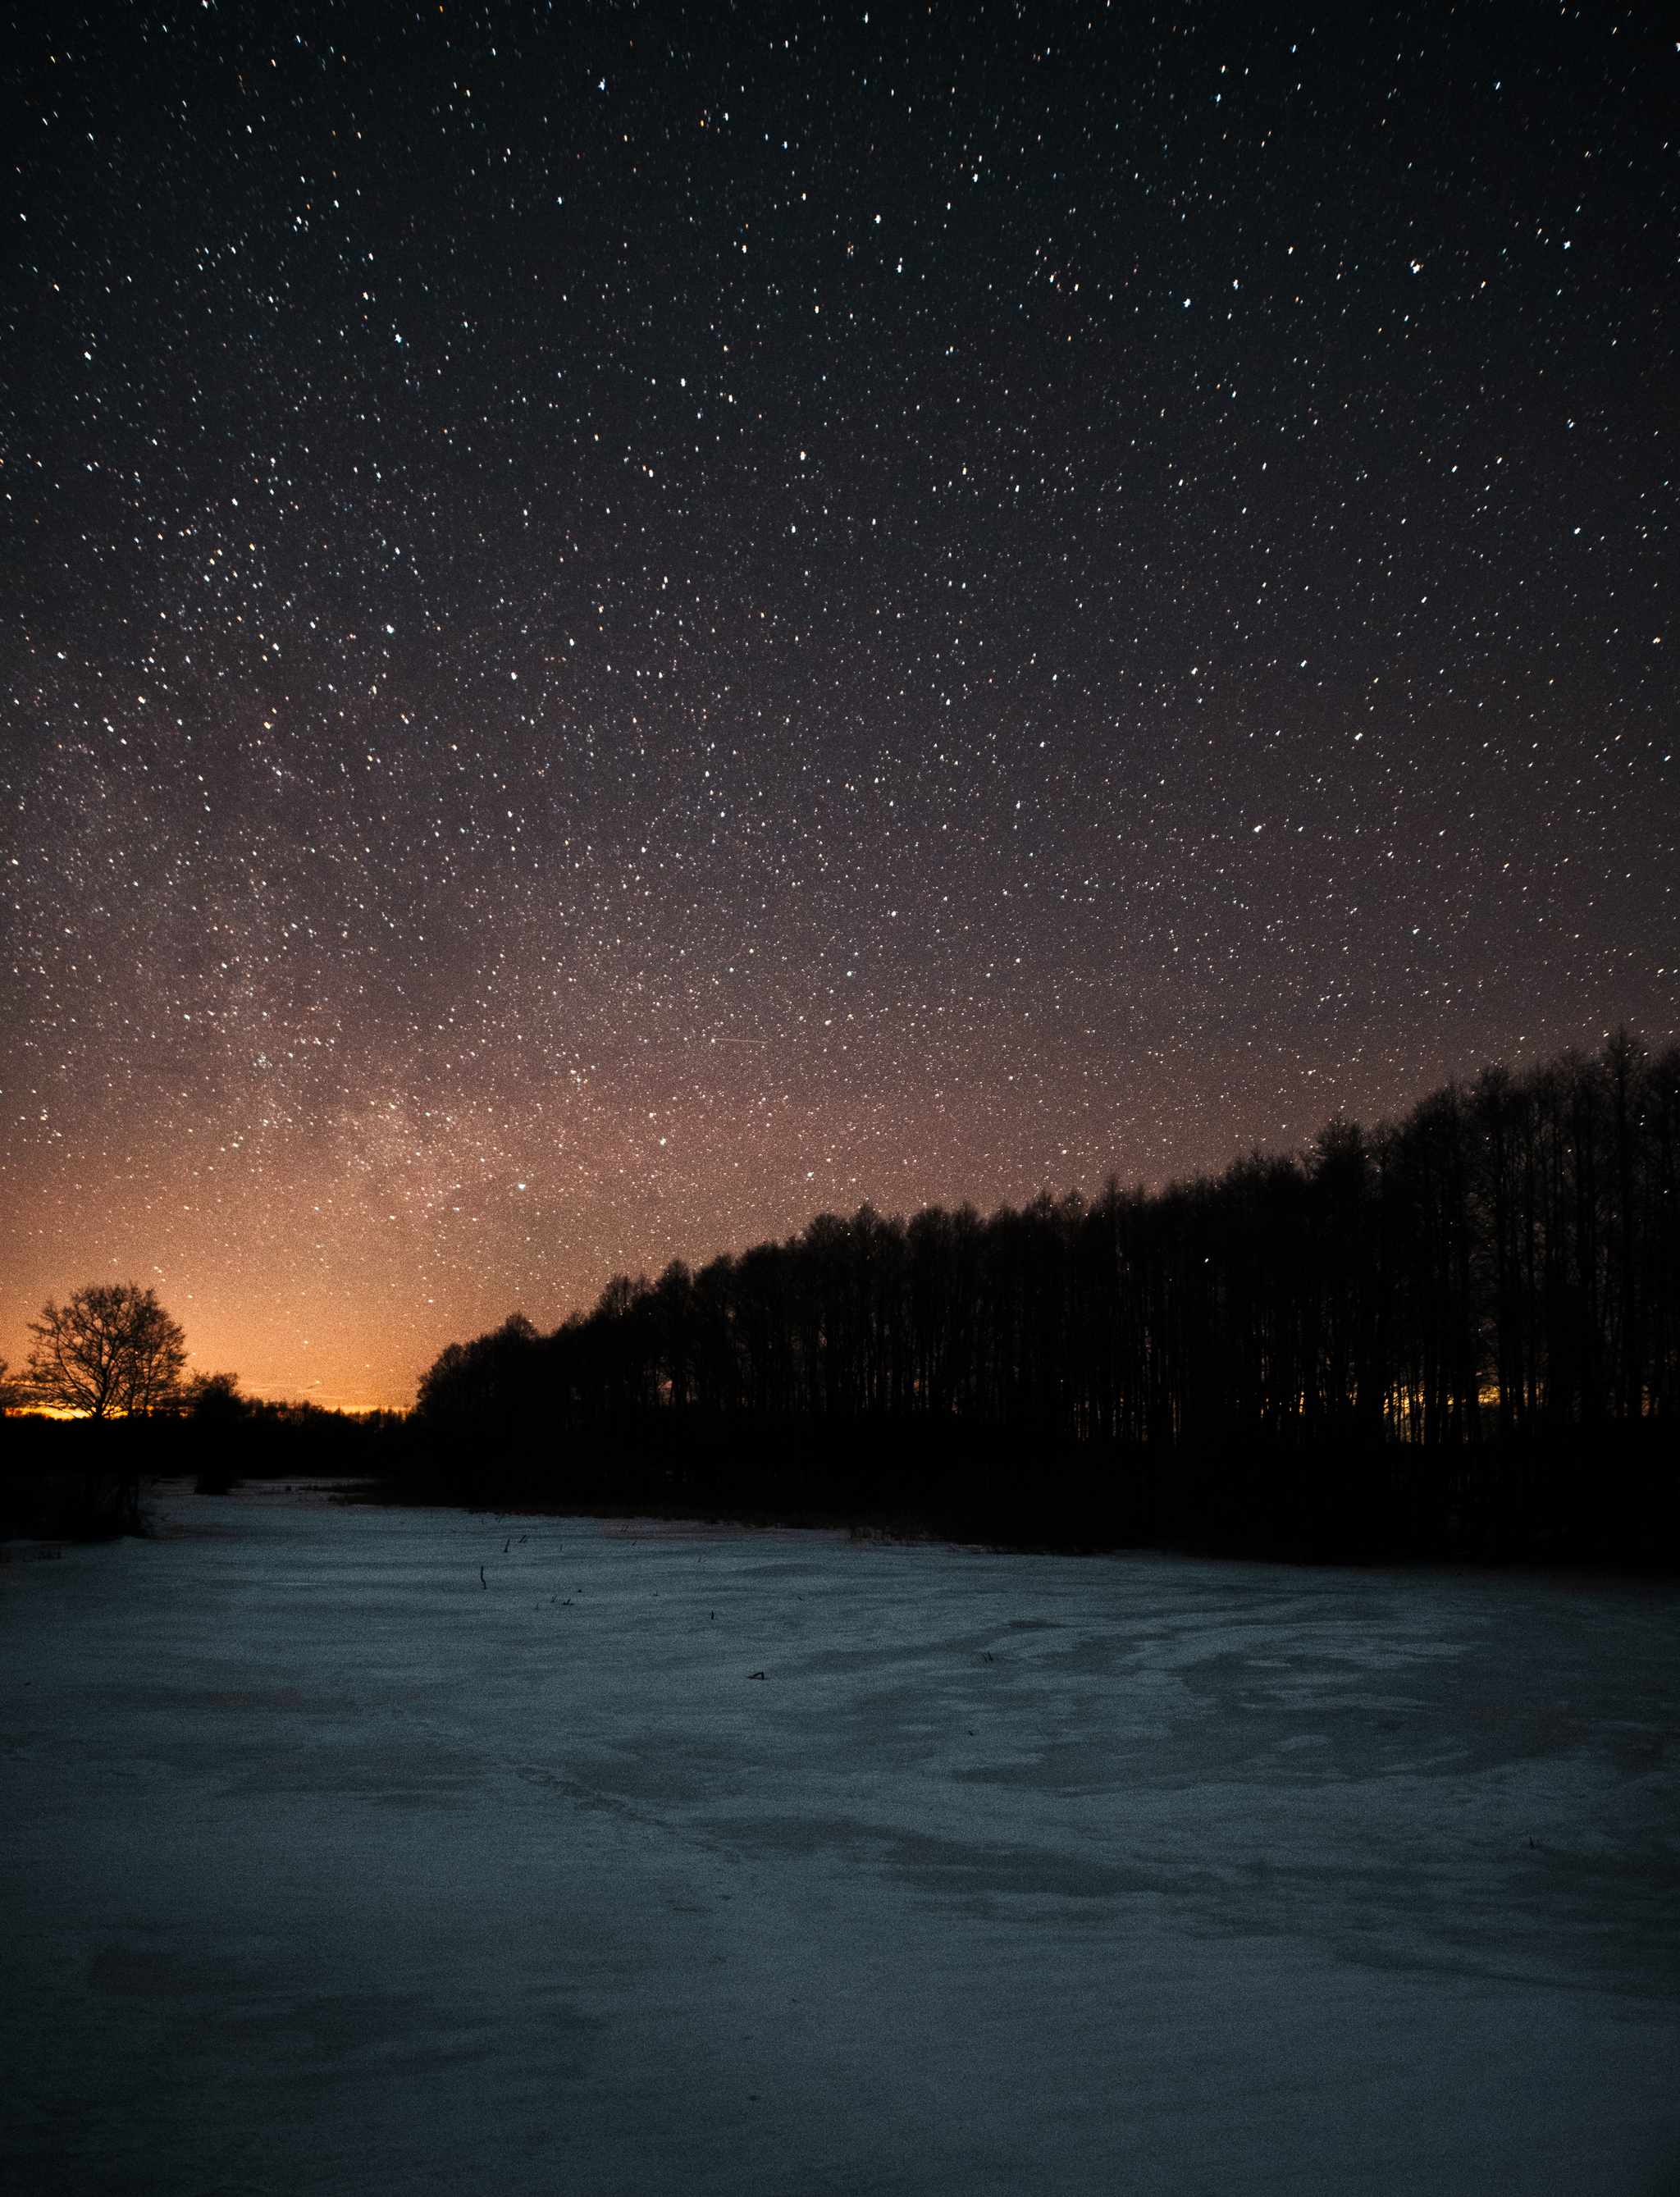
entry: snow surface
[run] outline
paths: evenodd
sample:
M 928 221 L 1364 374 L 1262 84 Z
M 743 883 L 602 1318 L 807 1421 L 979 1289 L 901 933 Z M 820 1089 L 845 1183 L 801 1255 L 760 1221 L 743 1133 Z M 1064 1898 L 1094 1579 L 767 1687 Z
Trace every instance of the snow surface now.
M 0 1829 L 0 2042 L 7 2077 L 0 2177 L 18 2192 L 775 2193 L 1613 2193 L 1680 2190 L 1680 1601 L 1666 1585 L 1427 1571 L 1315 1570 L 1144 1556 L 1075 1558 L 848 1545 L 845 1538 L 341 1508 L 277 1488 L 219 1500 L 178 1493 L 159 1506 L 164 1537 L 0 1565 L 5 1763 Z

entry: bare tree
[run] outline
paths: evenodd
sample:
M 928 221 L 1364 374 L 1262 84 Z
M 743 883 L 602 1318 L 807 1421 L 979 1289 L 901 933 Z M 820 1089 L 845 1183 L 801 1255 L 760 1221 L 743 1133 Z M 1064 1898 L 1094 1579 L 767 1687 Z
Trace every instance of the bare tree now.
M 133 1284 L 89 1284 L 74 1292 L 62 1307 L 49 1299 L 39 1319 L 28 1323 L 32 1342 L 23 1383 L 32 1401 L 98 1418 L 153 1416 L 177 1404 L 187 1354 L 183 1330 L 158 1302 L 154 1290 Z

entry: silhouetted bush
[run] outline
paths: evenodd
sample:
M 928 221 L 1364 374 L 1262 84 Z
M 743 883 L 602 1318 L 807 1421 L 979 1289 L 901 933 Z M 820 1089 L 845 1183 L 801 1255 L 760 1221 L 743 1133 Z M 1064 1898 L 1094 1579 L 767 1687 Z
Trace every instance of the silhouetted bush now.
M 190 1475 L 201 1493 L 225 1493 L 242 1479 L 326 1477 L 384 1481 L 411 1469 L 403 1414 L 341 1414 L 305 1403 L 266 1403 L 234 1394 L 217 1396 L 208 1407 L 155 1417 L 99 1421 L 18 1412 L 0 1419 L 0 1539 L 25 1535 L 84 1540 L 145 1530 L 146 1484 L 157 1478 Z

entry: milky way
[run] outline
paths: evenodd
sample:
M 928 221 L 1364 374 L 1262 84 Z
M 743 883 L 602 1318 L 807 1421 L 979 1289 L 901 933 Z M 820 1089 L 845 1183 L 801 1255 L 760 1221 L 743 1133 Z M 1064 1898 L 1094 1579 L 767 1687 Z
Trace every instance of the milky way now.
M 19 152 L 6 299 L 7 868 L 0 1352 L 18 1359 L 27 1313 L 86 1278 L 154 1280 L 195 1352 L 265 1393 L 403 1403 L 435 1349 L 521 1307 L 546 1327 L 607 1280 L 791 1231 L 817 1210 L 1003 1200 L 1216 1168 L 1249 1147 L 1294 1148 L 1338 1109 L 1373 1122 L 1446 1078 L 1631 1027 L 1651 1043 L 1676 1035 L 1674 696 L 1665 636 L 1673 443 L 1676 53 L 1643 12 L 1407 9 L 1396 19 L 1283 29 L 1251 11 L 466 9 L 31 9 L 14 35 L 5 134 Z

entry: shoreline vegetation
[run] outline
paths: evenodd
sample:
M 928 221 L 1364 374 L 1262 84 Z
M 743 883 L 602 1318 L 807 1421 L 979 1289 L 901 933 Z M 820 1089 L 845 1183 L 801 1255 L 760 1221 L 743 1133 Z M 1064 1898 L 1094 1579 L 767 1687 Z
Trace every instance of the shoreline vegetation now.
M 253 1450 L 235 1435 L 209 1451 L 125 1426 L 100 1429 L 99 1454 L 71 1445 L 64 1422 L 21 1422 L 0 1481 L 0 1540 L 87 1541 L 148 1532 L 153 1492 L 188 1481 L 201 1494 L 226 1495 L 255 1483 L 308 1486 L 337 1502 L 454 1507 L 498 1515 L 838 1530 L 881 1543 L 940 1542 L 1021 1551 L 1089 1553 L 1128 1549 L 1290 1562 L 1375 1564 L 1441 1562 L 1680 1573 L 1680 1521 L 1672 1436 L 1652 1428 L 1638 1438 L 1515 1450 L 1490 1441 L 1467 1469 L 1421 1454 L 1274 1452 L 1235 1457 L 1177 1451 L 1166 1457 L 1092 1445 L 1057 1447 L 1024 1435 L 930 1445 L 924 1430 L 880 1426 L 619 1429 L 610 1441 L 578 1444 L 563 1472 L 547 1463 L 464 1461 L 454 1447 L 419 1444 L 409 1420 L 381 1435 L 354 1421 L 344 1442 L 306 1435 Z
M 32 1475 L 81 1486 L 85 1531 L 137 1523 L 143 1478 L 190 1471 L 207 1493 L 237 1478 L 345 1476 L 383 1483 L 392 1497 L 507 1510 L 820 1524 L 1018 1547 L 1169 1546 L 1314 1558 L 1579 1562 L 1674 1568 L 1680 1564 L 1680 1048 L 1651 1058 L 1621 1033 L 1594 1059 L 1568 1054 L 1520 1077 L 1500 1067 L 1437 1092 L 1376 1132 L 1335 1121 L 1299 1156 L 1251 1156 L 1216 1177 L 999 1209 L 816 1216 L 801 1233 L 691 1269 L 674 1261 L 654 1282 L 616 1276 L 593 1309 L 544 1336 L 524 1316 L 441 1353 L 421 1382 L 414 1412 L 353 1419 L 304 1406 L 258 1406 L 215 1376 L 182 1413 L 105 1423 L 7 1420 L 8 1522 Z

